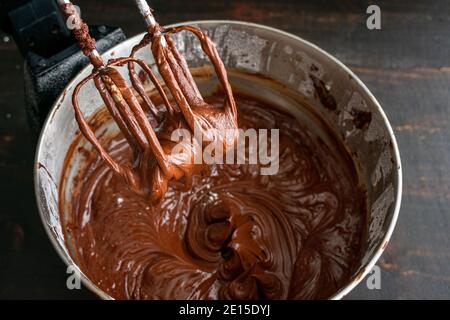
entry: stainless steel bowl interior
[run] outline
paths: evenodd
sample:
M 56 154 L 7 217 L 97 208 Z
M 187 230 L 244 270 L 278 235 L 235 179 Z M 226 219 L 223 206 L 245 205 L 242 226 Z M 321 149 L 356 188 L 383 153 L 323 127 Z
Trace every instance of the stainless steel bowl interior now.
M 247 72 L 261 74 L 282 84 L 313 106 L 321 116 L 342 138 L 346 146 L 358 161 L 360 173 L 367 187 L 369 220 L 368 224 L 367 247 L 360 266 L 351 281 L 331 298 L 340 299 L 358 284 L 371 269 L 383 251 L 393 231 L 399 213 L 402 188 L 402 173 L 398 148 L 392 129 L 385 114 L 377 101 L 363 83 L 346 67 L 333 57 L 314 45 L 300 38 L 282 31 L 260 25 L 231 21 L 196 21 L 183 23 L 197 26 L 207 30 L 216 45 L 227 68 L 233 68 Z M 58 204 L 58 189 L 61 185 L 61 172 L 66 153 L 77 132 L 78 128 L 74 118 L 71 99 L 74 86 L 89 73 L 91 67 L 87 67 L 71 82 L 56 102 L 48 117 L 41 134 L 36 153 L 35 168 L 35 190 L 41 217 L 48 235 L 59 254 L 68 265 L 76 265 L 69 254 L 61 227 L 61 217 Z M 190 66 L 196 67 L 205 65 L 208 61 L 196 40 L 190 34 L 183 32 L 175 36 L 176 43 L 181 52 L 186 58 Z M 82 91 L 80 98 L 80 104 L 86 117 L 92 116 L 103 105 L 92 84 Z M 333 111 L 324 106 L 317 95 L 312 77 L 320 80 L 336 100 L 337 110 Z M 128 55 L 132 47 L 143 37 L 142 33 L 122 43 L 104 54 L 104 59 Z M 368 125 L 359 130 L 355 124 L 355 110 L 371 113 L 371 120 Z M 111 297 L 98 288 L 86 277 L 82 275 L 84 285 L 106 300 Z M 151 65 L 153 61 L 149 50 L 141 50 L 140 57 Z

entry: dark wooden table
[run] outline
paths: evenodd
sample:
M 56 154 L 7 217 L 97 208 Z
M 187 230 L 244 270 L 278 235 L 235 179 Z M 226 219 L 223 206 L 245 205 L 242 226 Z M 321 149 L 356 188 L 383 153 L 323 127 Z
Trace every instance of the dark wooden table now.
M 340 1 L 210 0 L 206 1 L 151 0 L 161 22 L 166 24 L 184 20 L 205 19 L 232 19 L 256 22 L 279 28 L 300 36 L 318 45 L 348 65 L 363 80 L 378 99 L 386 112 L 397 136 L 403 162 L 404 178 L 403 202 L 398 223 L 390 244 L 377 264 L 381 267 L 381 290 L 368 290 L 365 280 L 346 298 L 351 299 L 379 299 L 450 298 L 450 154 L 450 1 L 376 1 L 382 12 L 382 30 L 370 31 L 366 28 L 366 9 L 370 1 Z M 40 221 L 34 198 L 32 171 L 34 150 L 24 111 L 23 62 L 14 44 L 2 34 L 0 38 L 0 265 L 0 298 L 94 298 L 86 289 L 69 291 L 66 287 L 66 269 L 48 240 Z M 117 0 L 98 1 L 78 0 L 83 16 L 90 23 L 121 26 L 129 37 L 143 31 L 143 24 L 129 1 Z

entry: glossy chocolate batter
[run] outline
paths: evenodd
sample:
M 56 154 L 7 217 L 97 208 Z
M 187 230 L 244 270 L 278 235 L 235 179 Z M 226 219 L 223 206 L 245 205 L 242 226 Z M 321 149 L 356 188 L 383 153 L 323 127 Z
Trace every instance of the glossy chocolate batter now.
M 63 227 L 68 242 L 74 245 L 71 253 L 84 273 L 98 286 L 113 297 L 120 299 L 319 299 L 329 297 L 347 283 L 360 259 L 366 213 L 365 194 L 359 184 L 354 164 L 338 140 L 332 149 L 299 121 L 275 108 L 252 97 L 236 94 L 239 128 L 280 129 L 280 162 L 278 174 L 271 176 L 259 175 L 259 165 L 211 165 L 194 175 L 191 188 L 183 191 L 174 181 L 169 182 L 167 191 L 158 204 L 152 204 L 145 195 L 139 195 L 128 188 L 126 183 L 94 152 L 85 152 L 86 167 L 78 173 L 67 224 Z M 130 162 L 133 157 L 132 149 L 122 134 L 110 141 L 107 151 L 120 163 Z M 212 105 L 222 107 L 224 94 L 217 94 L 205 100 Z
M 68 212 L 69 218 L 63 227 L 72 256 L 86 275 L 100 288 L 115 298 L 124 299 L 316 299 L 329 297 L 347 282 L 360 258 L 365 218 L 365 194 L 359 185 L 353 162 L 339 142 L 331 149 L 305 126 L 292 117 L 256 99 L 241 95 L 233 95 L 224 66 L 211 39 L 199 29 L 188 26 L 164 29 L 157 24 L 150 26 L 147 34 L 133 50 L 131 56 L 104 62 L 95 49 L 95 41 L 89 36 L 87 26 L 80 20 L 80 28 L 73 32 L 83 51 L 94 67 L 92 73 L 75 87 L 73 98 L 74 111 L 82 134 L 95 148 L 97 152 L 85 152 L 85 166 L 74 179 L 75 186 Z M 210 129 L 218 129 L 209 140 L 219 141 L 226 148 L 233 146 L 237 136 L 229 138 L 220 133 L 228 129 L 280 129 L 280 147 L 279 172 L 275 175 L 260 175 L 260 165 L 193 165 L 195 152 L 182 155 L 171 153 L 176 143 L 170 140 L 170 135 L 176 127 L 206 133 Z M 202 97 L 183 57 L 177 50 L 170 35 L 181 30 L 192 32 L 199 40 L 202 48 L 214 67 L 223 91 L 206 99 Z M 90 80 L 94 81 L 110 115 L 122 132 L 104 148 L 83 116 L 77 98 L 81 87 Z M 144 48 L 151 50 L 161 77 L 170 93 L 171 101 L 150 68 L 142 61 L 134 58 L 135 52 Z M 158 107 L 145 91 L 141 80 L 134 69 L 134 64 L 138 64 L 159 93 L 161 100 Z M 131 88 L 115 67 L 128 66 Z M 61 8 L 69 19 L 75 11 L 72 5 L 64 3 Z M 65 213 L 64 186 L 60 191 L 60 212 Z M 66 163 L 70 163 L 73 154 L 77 140 L 67 156 Z M 67 165 L 62 175 L 65 181 Z M 196 149 L 193 141 L 191 149 Z

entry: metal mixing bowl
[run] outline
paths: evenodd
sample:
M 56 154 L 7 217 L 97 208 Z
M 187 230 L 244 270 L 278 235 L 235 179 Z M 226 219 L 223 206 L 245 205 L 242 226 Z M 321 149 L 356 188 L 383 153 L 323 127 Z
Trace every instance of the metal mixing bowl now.
M 320 115 L 341 137 L 347 147 L 356 158 L 361 176 L 367 186 L 368 208 L 368 228 L 366 249 L 359 267 L 347 285 L 334 295 L 331 299 L 340 299 L 356 286 L 372 268 L 382 253 L 390 238 L 397 220 L 400 207 L 402 187 L 402 174 L 399 153 L 393 131 L 383 110 L 375 98 L 367 88 L 349 69 L 336 59 L 316 46 L 298 37 L 279 30 L 260 25 L 242 22 L 226 21 L 196 21 L 183 24 L 195 25 L 207 30 L 215 43 L 227 68 L 234 68 L 245 72 L 261 74 L 282 84 L 291 91 L 295 92 L 316 109 Z M 58 191 L 62 182 L 61 174 L 65 157 L 78 129 L 74 116 L 71 101 L 72 92 L 75 85 L 90 72 L 92 67 L 88 67 L 75 77 L 55 103 L 45 123 L 37 146 L 34 175 L 36 196 L 42 220 L 49 237 L 58 253 L 67 265 L 77 265 L 71 257 L 62 232 L 61 219 L 67 212 L 60 215 L 58 201 Z M 198 66 L 208 62 L 198 43 L 188 33 L 179 33 L 175 38 L 178 47 L 191 66 Z M 103 104 L 93 85 L 83 90 L 80 101 L 86 117 L 93 115 Z M 133 46 L 143 37 L 142 33 L 122 43 L 104 54 L 105 60 L 112 57 L 127 56 Z M 322 91 L 328 92 L 333 96 L 336 103 L 336 109 L 327 108 L 317 91 L 317 81 L 323 85 Z M 112 298 L 100 289 L 89 279 L 81 273 L 84 285 L 101 297 L 107 299 Z M 143 50 L 140 57 L 150 64 L 153 60 L 150 55 L 150 50 Z M 361 124 L 357 118 L 358 114 L 370 114 L 370 122 Z

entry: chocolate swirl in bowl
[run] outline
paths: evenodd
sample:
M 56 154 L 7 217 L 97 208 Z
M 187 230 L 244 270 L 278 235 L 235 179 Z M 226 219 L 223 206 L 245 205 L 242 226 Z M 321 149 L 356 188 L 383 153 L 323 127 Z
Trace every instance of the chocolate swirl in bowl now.
M 85 151 L 84 168 L 78 172 L 72 196 L 68 222 L 64 225 L 67 241 L 73 244 L 72 255 L 84 273 L 105 292 L 118 299 L 318 299 L 330 297 L 349 281 L 360 258 L 366 221 L 366 198 L 353 162 L 341 143 L 332 137 L 334 144 L 333 149 L 304 123 L 271 105 L 252 96 L 235 94 L 238 110 L 238 128 L 280 129 L 280 148 L 279 171 L 274 175 L 260 175 L 260 165 L 209 165 L 193 177 L 192 188 L 183 190 L 170 183 L 166 193 L 158 204 L 150 204 L 148 199 L 129 190 L 123 181 L 108 168 L 95 152 Z M 119 163 L 132 160 L 132 150 L 120 134 L 109 142 L 108 150 Z M 206 98 L 209 104 L 220 105 L 224 97 L 219 93 Z M 70 163 L 70 152 L 66 162 Z

